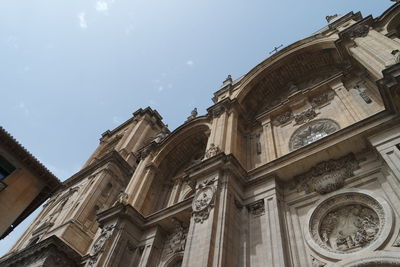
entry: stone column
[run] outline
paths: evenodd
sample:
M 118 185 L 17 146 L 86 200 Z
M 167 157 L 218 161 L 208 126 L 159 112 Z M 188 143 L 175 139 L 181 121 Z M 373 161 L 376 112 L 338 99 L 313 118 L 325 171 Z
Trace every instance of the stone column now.
M 350 55 L 354 57 L 359 62 L 377 79 L 382 78 L 382 71 L 387 67 L 395 63 L 395 58 L 392 52 L 396 50 L 400 50 L 400 45 L 399 43 L 372 29 L 371 30 L 367 24 L 360 23 L 353 26 L 346 30 L 347 36 L 353 39 L 353 46 L 349 47 Z
M 132 176 L 128 185 L 125 190 L 125 192 L 129 197 L 128 201 L 132 206 L 135 201 L 133 200 L 135 200 L 140 189 L 140 186 L 143 182 L 145 178 L 146 174 L 146 167 L 151 161 L 150 156 L 146 157 L 140 161 L 135 171 Z
M 349 113 L 348 114 L 351 119 L 348 119 L 348 123 L 351 124 L 362 119 L 363 117 L 362 111 L 359 108 L 355 103 L 357 102 L 353 101 L 352 96 L 341 81 L 331 82 L 330 86 L 335 92 L 344 106 L 345 110 Z
M 277 158 L 277 153 L 275 147 L 275 140 L 272 127 L 273 127 L 271 120 L 269 117 L 262 122 L 263 134 L 264 143 L 263 154 L 265 158 L 261 161 L 264 162 L 269 162 Z
M 250 265 L 260 267 L 268 263 L 268 266 L 278 267 L 283 266 L 287 266 L 288 262 L 286 245 L 286 239 L 284 231 L 285 227 L 284 226 L 283 214 L 284 210 L 281 200 L 280 194 L 277 188 L 276 181 L 271 181 L 271 182 L 262 198 L 255 201 L 246 206 L 249 212 L 250 238 L 250 245 L 252 253 L 250 256 Z
M 198 182 L 196 188 L 197 188 L 193 202 L 193 211 L 190 223 L 182 266 L 187 267 L 201 267 L 212 266 L 213 259 L 212 255 L 215 239 L 215 225 L 217 220 L 216 211 L 219 207 L 217 204 L 219 196 L 218 195 L 217 183 L 218 175 L 215 174 L 205 178 Z
M 398 183 L 400 184 L 400 127 L 396 126 L 388 130 L 375 135 L 369 138 L 370 143 L 375 147 L 382 157 L 387 164 L 390 170 L 396 178 Z
M 144 174 L 135 188 L 136 190 L 135 194 L 132 194 L 131 199 L 132 197 L 131 205 L 141 211 L 145 199 L 149 191 L 150 187 L 153 182 L 154 178 L 155 178 L 156 170 L 155 166 L 151 165 L 146 165 L 148 166 L 145 166 Z
M 234 154 L 238 159 L 237 150 L 237 139 L 238 115 L 236 110 L 232 109 L 232 110 L 233 111 L 229 112 L 228 117 L 226 133 L 225 154 Z

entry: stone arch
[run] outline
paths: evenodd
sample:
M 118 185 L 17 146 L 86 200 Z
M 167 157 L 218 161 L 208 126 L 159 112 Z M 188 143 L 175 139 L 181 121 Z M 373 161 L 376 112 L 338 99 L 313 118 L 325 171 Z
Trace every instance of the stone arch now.
M 314 142 L 339 130 L 341 126 L 333 120 L 329 119 L 317 119 L 319 120 L 314 120 L 302 126 L 295 131 L 292 135 L 289 140 L 289 150 L 292 151 Z
M 180 197 L 183 187 L 186 169 L 200 162 L 203 158 L 205 153 L 210 128 L 207 117 L 200 117 L 185 124 L 177 129 L 161 143 L 161 146 L 153 159 L 152 163 L 157 169 L 155 174 L 155 178 L 150 187 L 151 192 L 147 196 L 143 210 L 148 213 L 154 212 L 161 209 L 174 204 L 182 200 Z
M 195 136 L 200 135 L 206 136 L 207 138 L 211 127 L 207 117 L 199 117 L 189 122 L 184 124 L 176 129 L 161 143 L 161 147 L 158 151 L 154 157 L 153 162 L 156 166 L 159 166 L 161 162 L 165 159 L 165 157 L 173 151 L 182 141 Z
M 348 63 L 343 61 L 336 47 L 333 39 L 321 37 L 317 35 L 293 44 L 267 59 L 258 65 L 242 78 L 240 87 L 236 96 L 239 102 L 247 112 L 250 117 L 253 117 L 269 107 L 273 107 L 281 102 L 294 90 L 300 90 L 308 88 L 312 82 L 319 78 L 324 80 L 342 71 Z
M 385 267 L 400 266 L 400 258 L 397 251 L 375 251 L 373 252 L 369 252 L 361 254 L 359 256 L 346 259 L 334 264 L 333 264 L 328 267 L 379 267 L 377 266 Z

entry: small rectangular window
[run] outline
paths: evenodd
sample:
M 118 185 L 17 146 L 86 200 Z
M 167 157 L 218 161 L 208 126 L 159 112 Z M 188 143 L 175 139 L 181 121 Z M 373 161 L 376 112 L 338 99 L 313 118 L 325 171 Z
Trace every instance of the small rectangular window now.
M 5 157 L 0 156 L 0 180 L 4 179 L 5 178 L 15 170 L 16 168 L 4 158 Z

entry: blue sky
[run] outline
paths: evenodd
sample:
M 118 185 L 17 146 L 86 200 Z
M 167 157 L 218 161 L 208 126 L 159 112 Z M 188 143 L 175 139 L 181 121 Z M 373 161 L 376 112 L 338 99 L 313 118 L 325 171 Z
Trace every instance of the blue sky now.
M 325 1 L 319 0 L 297 1 L 282 0 L 278 1 L 208 0 L 197 1 L 161 0 L 79 0 L 62 1 L 40 0 L 33 1 L 1 0 L 0 6 L 0 87 L 2 98 L 0 109 L 0 124 L 8 131 L 59 178 L 63 181 L 77 171 L 97 146 L 101 133 L 108 129 L 112 129 L 129 118 L 135 110 L 149 106 L 158 110 L 171 130 L 183 123 L 193 108 L 197 107 L 201 116 L 212 103 L 211 97 L 229 73 L 234 79 L 246 73 L 257 64 L 269 56 L 269 51 L 281 44 L 286 46 L 309 35 L 326 25 L 325 15 L 345 14 L 351 11 L 361 11 L 364 16 L 371 14 L 376 17 L 394 3 L 388 0 L 345 0 Z M 0 242 L 0 256 L 6 252 L 35 216 L 31 216 L 8 237 Z

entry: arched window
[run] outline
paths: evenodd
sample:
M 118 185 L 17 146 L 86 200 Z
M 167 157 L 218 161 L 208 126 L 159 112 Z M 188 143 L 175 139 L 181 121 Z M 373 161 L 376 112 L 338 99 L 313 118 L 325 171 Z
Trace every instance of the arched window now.
M 326 119 L 322 119 L 324 120 L 319 120 L 313 121 L 295 131 L 290 140 L 289 145 L 289 150 L 294 150 L 300 148 L 304 146 L 312 143 L 326 136 L 335 132 L 341 128 L 337 123 L 332 120 Z

